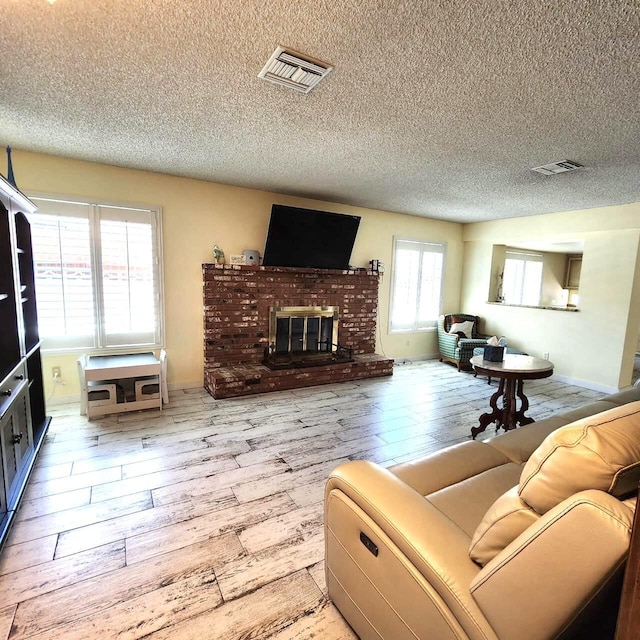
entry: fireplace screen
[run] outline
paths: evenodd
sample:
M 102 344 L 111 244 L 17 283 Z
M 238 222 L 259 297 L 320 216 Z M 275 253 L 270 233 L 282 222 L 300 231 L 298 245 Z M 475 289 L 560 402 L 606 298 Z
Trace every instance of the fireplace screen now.
M 269 347 L 265 349 L 263 364 L 272 369 L 282 369 L 296 367 L 309 367 L 348 362 L 353 362 L 353 349 L 338 344 L 338 307 L 324 306 L 304 306 L 300 307 L 273 307 L 270 312 L 270 326 Z
M 270 347 L 271 353 L 276 355 L 330 353 L 336 349 L 338 337 L 338 307 L 310 307 L 280 307 L 271 309 L 270 326 Z

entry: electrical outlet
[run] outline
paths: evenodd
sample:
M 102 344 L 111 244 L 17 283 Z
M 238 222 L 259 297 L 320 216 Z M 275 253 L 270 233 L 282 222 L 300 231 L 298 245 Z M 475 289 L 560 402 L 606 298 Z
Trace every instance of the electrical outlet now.
M 61 367 L 59 366 L 54 366 L 52 369 L 52 376 L 55 380 L 57 378 L 60 379 L 61 377 Z
M 543 355 L 543 357 L 545 360 L 549 360 L 549 352 L 545 352 Z

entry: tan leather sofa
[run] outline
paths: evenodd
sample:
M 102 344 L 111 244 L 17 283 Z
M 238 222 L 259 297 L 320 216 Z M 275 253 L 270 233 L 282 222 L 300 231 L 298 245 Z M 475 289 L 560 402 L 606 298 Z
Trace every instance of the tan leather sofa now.
M 598 626 L 606 612 L 615 621 L 616 595 L 628 550 L 640 464 L 640 390 L 636 387 L 575 410 L 480 442 L 470 441 L 388 470 L 367 461 L 352 461 L 336 468 L 327 482 L 325 497 L 325 532 L 326 576 L 329 596 L 362 640 L 450 640 L 535 640 L 577 637 L 607 637 Z

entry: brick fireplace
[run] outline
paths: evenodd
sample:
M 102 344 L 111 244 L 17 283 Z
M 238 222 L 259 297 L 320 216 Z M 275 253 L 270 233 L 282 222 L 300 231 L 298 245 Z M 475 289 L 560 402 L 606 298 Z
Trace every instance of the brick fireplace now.
M 204 264 L 204 380 L 207 391 L 215 398 L 221 398 L 387 375 L 392 375 L 393 360 L 375 354 L 375 339 L 378 298 L 378 274 L 371 272 L 356 270 L 301 269 L 236 265 Z M 280 357 L 287 351 L 292 358 L 290 366 L 266 367 L 264 357 L 277 352 Z

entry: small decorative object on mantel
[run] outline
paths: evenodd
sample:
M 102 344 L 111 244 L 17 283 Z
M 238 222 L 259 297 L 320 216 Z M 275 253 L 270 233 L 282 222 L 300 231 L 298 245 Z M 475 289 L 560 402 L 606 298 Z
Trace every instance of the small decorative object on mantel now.
M 250 250 L 246 249 L 242 252 L 245 258 L 245 264 L 253 266 L 259 266 L 260 262 L 260 253 L 256 250 Z
M 369 262 L 372 273 L 373 272 L 380 274 L 380 275 L 384 273 L 384 265 L 380 260 L 376 259 L 373 259 L 369 261 Z
M 224 264 L 224 259 L 225 255 L 223 250 L 219 248 L 219 247 L 216 243 L 213 248 L 213 253 L 215 261 L 218 264 Z
M 11 152 L 11 146 L 6 146 L 8 168 L 7 169 L 7 181 L 15 187 L 17 188 L 17 185 L 15 179 L 12 165 Z
M 246 263 L 246 259 L 244 255 L 242 254 L 230 254 L 229 258 L 230 262 L 230 264 L 235 265 L 245 265 Z

